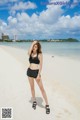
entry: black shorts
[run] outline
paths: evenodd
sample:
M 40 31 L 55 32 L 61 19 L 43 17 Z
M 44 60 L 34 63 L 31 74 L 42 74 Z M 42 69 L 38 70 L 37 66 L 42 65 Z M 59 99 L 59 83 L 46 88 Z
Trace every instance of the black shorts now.
M 35 78 L 37 77 L 39 70 L 40 69 L 33 70 L 29 68 L 27 70 L 27 76 Z

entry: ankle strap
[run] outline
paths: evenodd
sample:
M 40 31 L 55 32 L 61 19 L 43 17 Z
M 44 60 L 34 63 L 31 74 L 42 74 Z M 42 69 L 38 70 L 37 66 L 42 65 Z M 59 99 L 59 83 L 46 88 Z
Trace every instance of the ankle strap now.
M 49 105 L 46 105 L 46 107 L 49 107 Z

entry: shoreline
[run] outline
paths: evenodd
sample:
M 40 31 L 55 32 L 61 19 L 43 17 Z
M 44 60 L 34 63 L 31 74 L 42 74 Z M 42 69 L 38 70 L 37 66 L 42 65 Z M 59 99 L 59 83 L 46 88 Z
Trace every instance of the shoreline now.
M 56 93 L 57 93 L 62 96 L 65 96 L 65 99 L 77 108 L 79 112 L 80 108 L 79 103 L 80 99 L 76 98 L 76 92 L 78 97 L 79 93 L 77 92 L 79 92 L 77 88 L 74 89 L 75 86 L 74 85 L 72 90 L 72 87 L 70 91 L 70 87 L 71 87 L 73 86 L 69 86 L 69 88 L 64 85 L 68 85 L 72 83 L 75 83 L 75 80 L 74 82 L 70 79 L 74 79 L 75 76 L 76 79 L 77 74 L 79 73 L 75 73 L 76 75 L 72 76 L 71 75 L 70 73 L 69 75 L 70 70 L 73 70 L 73 73 L 76 71 L 72 69 L 74 68 L 74 65 L 77 69 L 80 64 L 80 62 L 69 59 L 63 58 L 56 56 L 52 57 L 51 55 L 45 54 L 44 55 L 43 65 L 42 76 L 43 82 L 46 86 L 45 87 L 48 92 L 48 94 L 53 95 L 54 95 L 54 101 L 56 98 Z M 5 51 L 4 52 L 8 53 L 7 52 L 17 60 L 21 63 L 24 71 L 27 69 L 28 64 L 28 60 L 27 51 L 25 53 L 25 50 L 20 49 L 11 47 L 9 46 L 3 46 L 2 44 L 1 48 Z M 74 92 L 73 90 L 77 89 L 74 96 Z M 69 72 L 68 72 L 69 66 L 70 68 Z M 60 70 L 59 66 L 60 67 L 61 67 L 61 71 Z M 64 83 L 66 82 L 66 81 L 70 83 Z M 50 91 L 50 90 L 54 92 L 53 93 L 51 92 Z M 51 102 L 51 100 L 53 99 L 49 98 Z M 46 69 L 46 67 L 47 66 L 48 69 Z M 61 65 L 62 65 L 63 65 L 62 68 Z M 66 77 L 67 77 L 66 80 L 65 78 Z M 65 81 L 63 81 L 64 79 L 65 79 Z M 48 61 L 48 65 L 47 63 Z M 45 68 L 46 70 L 45 72 Z M 68 73 L 66 73 L 67 71 Z M 50 82 L 49 80 L 50 78 Z M 48 85 L 48 89 L 47 87 Z M 78 87 L 77 85 L 76 87 Z M 77 62 L 79 63 L 76 63 Z M 48 73 L 50 74 L 47 74 Z M 68 75 L 70 76 L 67 76 Z
M 70 55 L 66 56 L 67 55 L 62 55 L 54 53 L 48 52 L 46 53 L 44 50 L 43 54 L 47 55 L 51 55 L 52 57 L 55 56 L 61 58 L 63 58 L 75 61 L 75 60 L 80 62 L 80 57 L 78 55 L 76 56 L 71 55 L 73 56 Z M 9 46 L 11 45 L 7 46 L 9 45 L 5 46 L 7 45 L 0 45 L 0 46 L 9 47 L 21 50 L 26 51 L 27 51 L 27 50 L 21 47 L 13 46 Z

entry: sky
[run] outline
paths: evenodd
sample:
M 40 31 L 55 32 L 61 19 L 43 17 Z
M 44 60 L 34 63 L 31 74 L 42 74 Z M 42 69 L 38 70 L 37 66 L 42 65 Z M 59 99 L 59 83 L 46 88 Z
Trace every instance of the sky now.
M 17 39 L 54 39 L 75 38 L 79 40 L 80 40 L 80 0 L 0 0 L 0 39 L 2 34 L 3 33 L 9 35 L 10 38 L 13 39 L 16 34 Z

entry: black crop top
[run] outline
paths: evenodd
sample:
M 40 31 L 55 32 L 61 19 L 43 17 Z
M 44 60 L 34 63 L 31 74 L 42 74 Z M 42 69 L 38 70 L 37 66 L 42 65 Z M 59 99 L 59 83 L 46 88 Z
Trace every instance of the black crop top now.
M 32 57 L 30 54 L 29 61 L 31 63 L 39 64 L 40 62 L 39 58 L 38 57 L 38 53 L 36 57 Z

